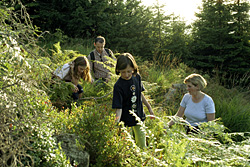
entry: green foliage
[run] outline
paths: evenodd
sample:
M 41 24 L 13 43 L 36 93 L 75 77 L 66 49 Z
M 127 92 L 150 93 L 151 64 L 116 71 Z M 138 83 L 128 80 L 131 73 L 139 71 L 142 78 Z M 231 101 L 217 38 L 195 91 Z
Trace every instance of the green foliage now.
M 43 37 L 39 39 L 39 43 L 38 44 L 44 48 L 46 52 L 49 52 L 46 54 L 42 52 L 40 53 L 47 57 L 50 56 L 47 54 L 54 54 L 54 51 L 59 50 L 67 50 L 74 51 L 83 55 L 88 55 L 94 48 L 94 44 L 93 46 L 94 41 L 91 39 L 73 38 L 69 38 L 62 30 L 58 29 L 57 29 L 55 33 L 51 33 L 47 32 L 47 33 L 43 35 Z M 53 57 L 50 58 L 53 60 Z
M 23 159 L 23 165 L 26 166 L 32 165 L 33 166 L 56 167 L 54 166 L 60 167 L 65 166 L 65 167 L 69 165 L 69 161 L 66 159 L 66 155 L 64 154 L 62 149 L 59 144 L 59 148 L 55 140 L 52 136 L 54 132 L 47 123 L 42 123 L 40 127 L 37 127 L 33 126 L 32 129 L 29 144 L 26 143 L 28 147 L 32 148 L 32 150 L 28 150 L 27 153 L 32 158 L 30 159 L 26 159 L 28 158 Z
M 54 79 L 53 82 L 54 82 L 51 86 L 50 92 L 48 92 L 50 99 L 53 104 L 55 104 L 55 106 L 59 107 L 59 108 L 64 106 L 65 107 L 69 104 L 67 103 L 71 103 L 72 99 L 72 91 L 74 87 L 72 84 L 72 83 L 62 81 L 59 79 Z
M 79 142 L 83 149 L 87 150 L 90 154 L 91 160 L 91 166 L 139 166 L 142 164 L 146 166 L 167 166 L 171 165 L 188 166 L 222 166 L 247 165 L 249 164 L 247 150 L 241 143 L 236 143 L 231 139 L 229 134 L 224 132 L 225 128 L 221 123 L 210 122 L 202 124 L 201 128 L 202 132 L 198 134 L 186 135 L 182 126 L 184 124 L 183 120 L 176 120 L 176 125 L 170 129 L 164 129 L 170 118 L 163 115 L 153 120 L 147 118 L 143 127 L 146 132 L 148 148 L 144 149 L 137 148 L 130 129 L 120 125 L 120 128 L 115 125 L 114 120 L 115 118 L 114 111 L 109 108 L 110 105 L 98 104 L 88 101 L 87 101 L 80 107 L 74 107 L 69 115 L 68 110 L 64 112 L 58 113 L 51 113 L 51 117 L 58 133 L 64 132 L 77 134 L 81 139 Z M 245 140 L 245 146 L 250 144 L 250 143 Z
M 21 13 L 14 13 L 11 8 L 3 6 L 1 1 L 0 8 L 0 24 L 1 28 L 0 57 L 0 97 L 0 125 L 1 129 L 0 142 L 0 166 L 69 166 L 65 156 L 61 149 L 57 145 L 52 137 L 53 131 L 52 125 L 47 122 L 46 111 L 53 110 L 52 106 L 48 107 L 48 97 L 45 92 L 41 89 L 42 85 L 39 81 L 43 81 L 47 79 L 45 74 L 50 69 L 45 65 L 41 65 L 41 63 L 49 63 L 48 59 L 44 58 L 39 59 L 39 57 L 35 54 L 40 51 L 40 48 L 35 44 L 37 32 L 32 25 L 24 7 L 20 5 L 23 20 L 19 20 L 17 16 Z M 10 1 L 4 5 L 11 5 Z
M 172 63 L 169 59 L 164 62 L 165 66 L 163 66 L 160 68 L 159 69 L 159 65 L 155 63 L 144 61 L 143 64 L 140 65 L 140 74 L 141 74 L 143 78 L 147 78 L 147 81 L 150 82 L 155 82 L 159 85 L 165 87 L 163 88 L 167 88 L 171 87 L 174 82 L 182 82 L 182 78 L 184 78 L 187 74 L 188 67 L 184 64 L 179 64 L 178 66 L 173 60 Z
M 93 106 L 94 104 L 90 102 L 86 102 L 80 107 L 73 107 L 71 110 L 71 114 L 68 113 L 68 110 L 65 110 L 65 112 L 57 113 L 59 114 L 53 113 L 53 119 L 58 132 L 76 133 L 79 136 L 81 140 L 80 142 L 85 149 L 90 153 L 91 163 L 97 166 L 104 165 L 104 166 L 114 164 L 116 164 L 119 159 L 118 155 L 123 146 L 119 144 L 120 137 L 118 135 L 118 129 L 113 129 L 114 125 L 114 112 L 112 115 L 110 112 L 110 108 L 106 105 L 97 105 Z M 62 122 L 64 126 L 60 126 Z
M 94 41 L 91 39 L 83 39 L 79 38 L 73 39 L 71 38 L 66 41 L 67 42 L 61 43 L 61 46 L 64 51 L 65 50 L 72 50 L 76 51 L 81 54 L 85 55 L 89 55 L 89 54 L 94 48 L 94 44 L 93 46 Z
M 201 12 L 197 14 L 198 20 L 194 24 L 193 33 L 192 31 L 193 41 L 191 45 L 193 56 L 189 57 L 186 62 L 187 64 L 199 69 L 212 73 L 214 69 L 217 69 L 221 77 L 229 78 L 231 76 L 236 74 L 242 77 L 247 73 L 249 76 L 249 55 L 250 51 L 249 38 L 249 7 L 250 9 L 249 3 L 245 2 L 225 2 L 214 0 L 203 0 L 203 7 Z M 249 85 L 249 78 L 247 82 Z
M 1 143 L 5 144 L 0 146 L 1 154 L 7 156 L 0 156 L 1 162 L 1 166 L 11 166 L 15 164 L 18 166 L 66 166 L 68 163 L 65 156 L 62 151 L 62 150 L 58 148 L 57 144 L 52 137 L 53 133 L 52 127 L 51 123 L 50 125 L 46 116 L 46 112 L 53 109 L 51 105 L 49 106 L 48 98 L 44 92 L 35 88 L 30 84 L 24 82 L 20 80 L 16 85 L 6 88 L 2 87 L 1 94 L 1 114 L 0 112 L 1 120 L 1 138 L 0 136 Z
M 212 84 L 208 89 L 207 91 L 213 98 L 216 108 L 216 117 L 218 117 L 222 118 L 222 121 L 227 128 L 232 132 L 249 132 L 250 130 L 250 111 L 249 100 L 249 96 L 247 96 L 247 91 L 246 93 L 242 92 L 240 92 L 236 89 L 227 89 L 221 86 L 214 84 Z
M 229 91 L 215 83 L 208 87 L 207 93 L 212 96 L 215 102 L 217 113 L 222 122 L 217 121 L 201 124 L 202 133 L 186 135 L 183 126 L 186 122 L 181 118 L 170 117 L 169 113 L 176 112 L 175 108 L 179 105 L 179 100 L 175 100 L 172 105 L 167 107 L 163 105 L 162 109 L 157 108 L 166 89 L 170 87 L 172 83 L 181 82 L 190 70 L 185 64 L 168 61 L 163 62 L 167 68 L 159 67 L 157 63 L 146 62 L 142 65 L 138 63 L 145 87 L 148 90 L 144 92 L 147 98 L 152 98 L 152 104 L 156 119 L 147 118 L 142 128 L 147 134 L 147 148 L 141 149 L 137 147 L 130 128 L 115 125 L 115 112 L 111 107 L 112 95 L 109 93 L 118 76 L 113 75 L 107 89 L 99 89 L 92 84 L 82 83 L 84 85 L 85 97 L 77 105 L 73 103 L 71 109 L 56 110 L 49 99 L 48 92 L 50 91 L 51 73 L 57 66 L 69 61 L 75 56 L 76 52 L 71 50 L 66 51 L 61 49 L 59 43 L 55 45 L 52 57 L 41 53 L 42 49 L 36 45 L 34 36 L 37 32 L 27 20 L 24 25 L 20 22 L 7 16 L 16 16 L 10 9 L 1 7 L 0 12 L 5 12 L 0 17 L 3 34 L 1 34 L 0 61 L 0 124 L 1 129 L 0 142 L 0 166 L 70 166 L 60 146 L 55 143 L 54 135 L 66 133 L 73 133 L 79 137 L 79 149 L 89 151 L 91 160 L 90 166 L 249 166 L 249 150 L 250 142 L 248 133 L 228 133 L 228 131 L 249 131 L 249 105 L 247 100 L 248 96 L 239 92 L 235 89 Z M 127 6 L 132 12 L 132 16 L 138 16 L 133 8 L 137 1 L 127 1 Z M 55 90 L 58 94 L 62 88 L 69 88 L 66 82 L 55 86 Z M 177 123 L 170 129 L 165 127 L 171 118 Z M 60 97 L 66 98 L 68 94 L 61 94 Z M 171 60 L 164 56 L 163 60 Z M 58 7 L 66 7 L 65 3 L 60 6 Z M 156 104 L 157 98 L 161 99 Z M 22 11 L 26 9 L 21 7 Z
M 140 70 L 141 71 L 139 71 L 141 75 L 143 80 L 147 80 L 143 82 L 146 89 L 146 91 L 150 92 L 146 94 L 149 94 L 157 105 L 160 105 L 157 107 L 172 108 L 172 110 L 177 108 L 176 105 L 178 105 L 182 94 L 180 94 L 180 98 L 175 97 L 177 98 L 175 99 L 177 100 L 171 101 L 172 105 L 165 104 L 166 102 L 165 95 L 172 86 L 172 84 L 177 83 L 182 83 L 184 78 L 186 77 L 190 70 L 185 64 L 181 63 L 175 63 L 179 61 L 177 60 L 171 61 L 168 59 L 164 62 L 165 66 L 161 66 L 160 69 L 158 63 L 154 63 L 146 61 L 142 62 L 141 63 L 139 59 Z M 171 111 L 167 111 L 169 112 L 169 114 L 174 112 Z M 148 81 L 149 85 L 147 83 Z

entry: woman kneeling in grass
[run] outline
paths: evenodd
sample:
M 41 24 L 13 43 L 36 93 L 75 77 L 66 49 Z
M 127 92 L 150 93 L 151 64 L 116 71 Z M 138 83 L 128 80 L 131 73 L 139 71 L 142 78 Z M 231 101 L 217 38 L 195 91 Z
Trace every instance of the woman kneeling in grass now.
M 190 125 L 194 127 L 195 128 L 190 129 L 189 126 L 186 126 L 186 130 L 187 134 L 191 132 L 195 132 L 196 133 L 199 128 L 199 124 L 203 122 L 206 122 L 211 121 L 215 119 L 215 106 L 213 101 L 211 97 L 203 92 L 201 90 L 205 88 L 207 84 L 206 80 L 200 75 L 198 74 L 192 74 L 190 75 L 184 79 L 184 83 L 185 83 L 187 87 L 188 93 L 185 94 L 180 104 L 180 106 L 176 116 L 183 117 L 184 117 L 185 114 L 186 120 Z M 170 121 L 168 125 L 169 125 L 170 128 L 174 123 L 173 121 Z

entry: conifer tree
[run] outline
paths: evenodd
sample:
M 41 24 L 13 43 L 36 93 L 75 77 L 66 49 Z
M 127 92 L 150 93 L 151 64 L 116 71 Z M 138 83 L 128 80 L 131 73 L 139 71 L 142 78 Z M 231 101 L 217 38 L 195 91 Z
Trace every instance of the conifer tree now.
M 114 48 L 120 51 L 118 52 L 129 52 L 135 55 L 149 58 L 152 56 L 153 44 L 149 36 L 152 31 L 149 31 L 149 27 L 153 17 L 151 11 L 140 3 L 140 1 L 136 0 L 127 0 L 122 3 L 117 0 L 116 6 L 113 7 L 113 11 L 116 11 L 110 15 L 110 20 L 112 20 L 112 32 L 109 34 L 107 34 Z M 112 2 L 116 2 L 115 0 Z
M 228 54 L 228 50 L 225 48 L 228 47 L 229 32 L 230 32 L 229 28 L 228 23 L 231 19 L 230 11 L 229 8 L 220 1 L 214 0 L 203 0 L 203 8 L 201 13 L 197 14 L 198 20 L 194 23 L 193 34 L 192 52 L 193 54 L 192 58 L 187 63 L 199 69 L 202 69 L 206 71 L 212 72 L 213 69 L 217 68 L 221 69 L 226 56 Z
M 154 18 L 152 22 L 151 29 L 152 33 L 151 38 L 154 44 L 154 48 L 153 52 L 155 61 L 163 62 L 161 61 L 164 60 L 167 55 L 165 45 L 169 40 L 170 39 L 166 37 L 167 33 L 170 32 L 170 25 L 169 21 L 171 17 L 169 16 L 171 15 L 166 16 L 164 9 L 165 5 L 160 5 L 158 1 L 156 1 L 156 2 L 152 8 Z
M 166 50 L 166 53 L 170 56 L 171 60 L 174 58 L 185 61 L 189 56 L 190 58 L 190 52 L 188 48 L 190 35 L 186 32 L 189 32 L 186 30 L 190 29 L 190 26 L 187 26 L 185 22 L 180 20 L 180 18 L 178 17 L 173 16 L 173 18 L 170 22 L 170 30 L 169 30 L 165 39 L 167 39 L 168 40 L 164 40 L 164 44 L 163 48 L 167 49 Z
M 230 4 L 232 16 L 232 20 L 229 25 L 231 30 L 230 35 L 230 39 L 229 43 L 231 46 L 230 51 L 231 49 L 231 55 L 230 59 L 227 60 L 228 67 L 228 71 L 235 73 L 243 74 L 247 72 L 250 74 L 250 22 L 250 15 L 249 17 L 250 5 L 246 2 L 242 2 L 242 4 L 239 0 L 235 3 Z
M 240 3 L 238 0 L 238 3 L 230 2 L 225 2 L 221 0 L 203 0 L 203 7 L 201 13 L 197 13 L 198 20 L 194 24 L 193 34 L 192 53 L 193 55 L 187 63 L 197 68 L 205 71 L 212 72 L 216 69 L 219 72 L 220 76 L 239 75 L 243 75 L 249 72 L 249 65 L 250 67 L 249 58 L 250 54 L 249 53 L 249 12 L 249 4 L 246 2 Z

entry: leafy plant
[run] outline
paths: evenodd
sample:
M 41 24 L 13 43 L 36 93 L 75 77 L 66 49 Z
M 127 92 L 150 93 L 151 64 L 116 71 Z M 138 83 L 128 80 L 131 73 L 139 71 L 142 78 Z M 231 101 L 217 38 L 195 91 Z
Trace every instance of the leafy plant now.
M 246 94 L 247 93 L 241 92 L 236 89 L 227 89 L 221 86 L 216 84 L 212 84 L 207 90 L 207 91 L 213 98 L 215 103 L 216 111 L 216 116 L 217 118 L 221 118 L 223 123 L 228 129 L 228 131 L 233 132 L 248 132 L 250 131 L 249 127 L 250 127 L 249 123 L 250 123 L 249 118 L 250 120 L 250 109 L 248 97 Z

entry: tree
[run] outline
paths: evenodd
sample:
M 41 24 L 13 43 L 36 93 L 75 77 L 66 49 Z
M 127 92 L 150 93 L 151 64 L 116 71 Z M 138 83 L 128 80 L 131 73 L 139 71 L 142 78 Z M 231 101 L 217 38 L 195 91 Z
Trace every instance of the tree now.
M 190 36 L 191 35 L 187 34 L 187 30 L 190 29 L 190 26 L 187 26 L 185 22 L 178 19 L 180 18 L 178 17 L 173 16 L 173 20 L 170 21 L 170 27 L 168 28 L 169 30 L 165 38 L 163 48 L 165 48 L 166 49 L 166 53 L 170 56 L 171 60 L 175 58 L 176 58 L 179 60 L 181 60 L 186 61 L 190 55 L 190 51 L 188 47 L 189 45 Z
M 249 52 L 250 48 L 249 41 L 249 33 L 250 29 L 249 24 L 249 4 L 245 2 L 243 3 L 231 3 L 215 0 L 203 0 L 203 8 L 201 12 L 197 14 L 198 20 L 194 24 L 193 34 L 192 53 L 193 55 L 188 64 L 200 69 L 210 72 L 210 73 L 217 69 L 219 73 L 219 75 L 228 78 L 231 76 L 238 76 L 249 75 L 250 70 L 249 67 L 250 66 L 249 59 L 250 55 Z M 248 81 L 249 83 L 249 77 L 246 77 Z
M 198 20 L 194 24 L 193 33 L 192 35 L 193 41 L 191 45 L 192 47 L 192 56 L 187 63 L 195 67 L 196 68 L 201 69 L 210 73 L 217 69 L 219 76 L 226 78 L 226 83 L 229 85 L 228 78 L 233 77 L 241 78 L 242 76 L 246 76 L 244 82 L 249 83 L 249 71 L 250 73 L 249 65 L 250 67 L 249 58 L 250 56 L 249 51 L 250 47 L 249 42 L 249 33 L 250 29 L 249 22 L 249 4 L 246 2 L 240 3 L 238 0 L 238 3 L 232 3 L 215 0 L 203 0 L 203 8 L 201 12 L 197 14 Z M 241 80 L 237 83 L 240 84 Z
M 250 62 L 250 22 L 249 18 L 250 5 L 246 2 L 242 2 L 241 4 L 239 0 L 235 3 L 229 4 L 231 8 L 232 18 L 231 22 L 229 24 L 230 30 L 230 37 L 229 44 L 232 46 L 230 50 L 232 55 L 230 59 L 227 60 L 228 70 L 229 71 L 233 73 L 243 74 L 247 72 L 250 74 L 250 68 L 249 70 Z
M 188 64 L 200 69 L 211 72 L 216 68 L 221 69 L 224 65 L 224 61 L 230 54 L 227 48 L 231 46 L 228 45 L 228 39 L 230 39 L 228 22 L 231 20 L 231 16 L 229 7 L 225 5 L 221 2 L 216 0 L 203 0 L 203 8 L 201 13 L 197 14 L 198 20 L 194 23 L 193 34 L 192 32 L 193 37 L 192 50 L 193 56 L 189 60 Z
M 22 2 L 27 8 L 28 12 L 30 15 L 34 25 L 38 26 L 43 31 L 48 31 L 54 33 L 58 29 L 62 30 L 66 35 L 73 37 L 90 37 L 91 33 L 92 33 L 93 29 L 92 25 L 94 24 L 94 13 L 89 13 L 90 9 L 94 9 L 94 7 L 97 11 L 100 9 L 93 5 L 96 1 L 85 0 L 81 1 L 75 0 L 52 0 L 54 1 L 46 0 L 22 0 Z M 16 10 L 18 10 L 20 6 L 16 6 Z M 99 2 L 103 4 L 103 1 Z
M 153 13 L 153 17 L 150 29 L 152 32 L 150 37 L 152 40 L 154 44 L 154 48 L 153 52 L 154 56 L 154 60 L 157 61 L 162 62 L 162 61 L 165 57 L 167 55 L 166 52 L 165 44 L 168 38 L 166 38 L 166 35 L 169 33 L 170 29 L 170 22 L 169 24 L 170 16 L 165 16 L 165 12 L 163 9 L 165 5 L 160 5 L 158 1 L 156 1 L 156 3 L 152 8 Z
M 120 52 L 129 52 L 135 55 L 143 57 L 148 58 L 152 57 L 152 51 L 154 46 L 149 37 L 151 33 L 149 29 L 152 19 L 152 14 L 149 8 L 145 8 L 144 6 L 140 5 L 140 1 L 136 0 L 128 0 L 124 2 L 115 1 L 113 0 L 113 5 L 110 6 L 113 8 L 109 9 L 114 12 L 109 14 L 112 21 L 111 25 L 112 28 L 110 34 L 107 35 L 111 42 L 114 48 Z

